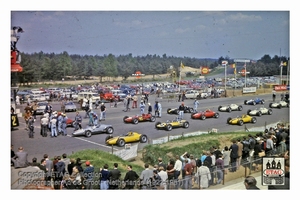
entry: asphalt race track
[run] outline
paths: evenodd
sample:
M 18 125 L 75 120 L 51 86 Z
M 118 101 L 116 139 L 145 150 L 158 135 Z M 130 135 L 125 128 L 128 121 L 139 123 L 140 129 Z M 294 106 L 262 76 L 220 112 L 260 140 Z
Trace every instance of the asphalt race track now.
M 200 104 L 197 111 L 208 109 L 216 111 L 220 105 L 227 105 L 233 103 L 244 106 L 242 111 L 233 111 L 230 113 L 218 111 L 220 115 L 218 119 L 212 118 L 208 118 L 205 120 L 195 119 L 191 119 L 190 113 L 185 113 L 184 118 L 189 121 L 190 125 L 189 129 L 180 128 L 169 131 L 155 129 L 155 123 L 159 121 L 162 122 L 169 120 L 175 119 L 177 115 L 171 115 L 167 114 L 167 108 L 177 108 L 181 102 L 164 100 L 153 95 L 149 97 L 149 101 L 153 107 L 156 99 L 162 103 L 162 118 L 156 118 L 156 122 L 140 122 L 136 125 L 132 124 L 126 124 L 122 121 L 124 116 L 132 116 L 141 113 L 139 108 L 132 109 L 128 112 L 121 111 L 125 108 L 122 102 L 119 103 L 117 108 L 112 107 L 106 102 L 107 112 L 106 120 L 101 123 L 114 125 L 114 136 L 125 134 L 129 131 L 134 131 L 147 135 L 150 140 L 155 139 L 169 135 L 180 135 L 184 133 L 199 131 L 208 131 L 215 128 L 222 132 L 227 132 L 231 131 L 244 130 L 246 124 L 247 128 L 268 126 L 279 121 L 289 121 L 290 112 L 290 108 L 283 108 L 279 109 L 273 108 L 273 115 L 263 115 L 257 118 L 257 124 L 248 123 L 241 126 L 227 124 L 227 118 L 240 116 L 245 113 L 250 109 L 261 107 L 263 105 L 244 105 L 244 100 L 259 97 L 265 100 L 264 106 L 268 108 L 271 101 L 271 93 L 257 96 L 241 96 L 233 98 L 227 98 L 207 99 L 199 100 Z M 59 136 L 56 138 L 51 138 L 49 132 L 47 137 L 40 136 L 40 116 L 38 116 L 35 125 L 35 133 L 33 139 L 28 137 L 28 132 L 24 130 L 25 124 L 24 119 L 19 118 L 20 126 L 11 132 L 11 142 L 14 146 L 15 152 L 19 146 L 23 146 L 29 155 L 29 162 L 34 157 L 41 159 L 46 152 L 51 157 L 57 155 L 61 155 L 64 153 L 71 154 L 77 151 L 85 149 L 97 149 L 109 152 L 112 151 L 112 146 L 105 146 L 105 140 L 106 134 L 92 135 L 89 139 L 83 136 L 79 137 L 72 137 L 73 128 L 67 128 L 68 136 Z M 189 99 L 184 101 L 184 104 L 193 107 L 193 100 Z M 60 106 L 59 102 L 52 103 L 54 110 L 60 110 Z M 75 112 L 68 112 L 67 117 L 74 119 Z M 83 128 L 87 125 L 89 119 L 83 119 Z M 84 117 L 86 111 L 80 111 L 81 116 Z M 114 146 L 114 151 L 121 149 L 120 147 Z M 141 148 L 147 144 L 143 144 L 138 146 Z M 21 111 L 23 112 L 24 107 L 20 107 Z M 97 114 L 101 113 L 98 108 Z

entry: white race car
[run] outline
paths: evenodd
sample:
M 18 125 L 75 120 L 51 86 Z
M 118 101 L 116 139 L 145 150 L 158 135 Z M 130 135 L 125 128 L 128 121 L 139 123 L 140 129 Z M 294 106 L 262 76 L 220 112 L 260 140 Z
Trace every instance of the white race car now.
M 243 109 L 244 108 L 240 105 L 235 104 L 232 104 L 224 106 L 219 106 L 218 109 L 218 111 L 228 112 L 235 111 L 242 111 Z
M 249 109 L 247 112 L 248 115 L 255 116 L 267 115 L 271 115 L 272 113 L 272 109 L 268 108 L 270 109 L 263 107 L 259 107 L 261 108 L 252 109 L 254 110 Z
M 289 103 L 288 103 L 285 101 L 280 101 L 276 103 L 270 103 L 269 106 L 271 108 L 279 108 L 279 109 L 283 107 L 289 107 Z

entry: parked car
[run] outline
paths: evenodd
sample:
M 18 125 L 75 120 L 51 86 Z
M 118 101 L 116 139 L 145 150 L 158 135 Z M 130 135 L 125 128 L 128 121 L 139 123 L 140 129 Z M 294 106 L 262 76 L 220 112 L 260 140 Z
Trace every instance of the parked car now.
M 69 101 L 65 103 L 65 112 L 69 112 L 73 111 L 76 112 L 77 108 L 77 107 L 74 102 L 70 101 Z
M 233 125 L 238 125 L 242 126 L 245 123 L 255 123 L 257 122 L 256 117 L 251 116 L 246 114 L 244 114 L 244 115 L 236 117 L 237 118 L 233 118 L 229 117 L 227 120 L 227 123 Z
M 192 119 L 198 119 L 205 120 L 207 118 L 219 118 L 219 113 L 209 109 L 208 109 L 204 111 L 200 111 L 196 113 L 192 113 L 191 116 Z
M 255 99 L 245 100 L 244 103 L 245 105 L 249 105 L 264 104 L 265 102 L 265 100 L 264 99 L 256 98 Z
M 195 99 L 201 97 L 199 95 L 201 94 L 196 90 L 189 90 L 185 92 L 185 97 L 188 99 Z
M 224 106 L 219 106 L 218 109 L 218 111 L 228 112 L 235 111 L 242 111 L 243 109 L 244 108 L 240 105 L 235 104 L 232 104 Z
M 90 137 L 95 134 L 104 133 L 109 134 L 113 134 L 114 130 L 112 126 L 113 125 L 99 124 L 96 126 L 87 126 L 86 128 L 80 129 L 77 130 L 72 133 L 72 136 L 81 136 Z
M 123 119 L 124 123 L 128 123 L 139 124 L 137 123 L 147 121 L 151 122 L 155 122 L 156 118 L 156 117 L 151 114 L 146 113 L 148 114 L 137 115 L 131 116 L 133 117 L 125 116 Z
M 37 108 L 36 113 L 37 115 L 44 114 L 44 112 L 46 108 L 46 107 L 48 104 L 48 102 L 46 101 L 42 101 L 44 102 L 37 102 L 38 107 Z
M 138 133 L 139 132 L 128 132 L 125 134 L 120 136 L 116 136 L 114 137 L 111 135 L 107 136 L 105 139 L 105 143 L 108 145 L 117 145 L 121 147 L 125 146 L 126 143 L 138 142 L 145 143 L 148 141 L 148 137 L 146 135 Z

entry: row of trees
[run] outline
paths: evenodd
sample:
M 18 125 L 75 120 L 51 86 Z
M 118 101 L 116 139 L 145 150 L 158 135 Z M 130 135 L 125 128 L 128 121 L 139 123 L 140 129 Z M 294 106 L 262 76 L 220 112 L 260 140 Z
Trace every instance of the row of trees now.
M 59 80 L 71 78 L 75 79 L 87 79 L 93 76 L 99 76 L 101 81 L 103 77 L 118 77 L 120 76 L 125 80 L 137 71 L 141 71 L 143 74 L 150 75 L 164 74 L 170 72 L 171 67 L 178 72 L 181 62 L 186 66 L 187 66 L 197 69 L 201 66 L 207 66 L 211 69 L 213 69 L 221 64 L 223 60 L 227 60 L 229 64 L 234 62 L 228 57 L 221 57 L 218 59 L 201 59 L 185 57 L 180 57 L 168 56 L 165 54 L 162 56 L 154 55 L 150 55 L 133 57 L 132 54 L 116 56 L 111 54 L 102 56 L 76 55 L 70 55 L 66 52 L 59 54 L 38 52 L 31 54 L 21 53 L 22 58 L 21 65 L 24 69 L 23 72 L 17 74 L 12 74 L 12 77 L 15 77 L 19 83 L 29 83 L 41 81 Z M 251 76 L 269 76 L 279 74 L 280 70 L 279 66 L 281 61 L 287 62 L 289 58 L 275 56 L 272 58 L 268 55 L 264 55 L 261 59 L 254 63 L 247 64 L 247 71 L 250 71 Z M 286 68 L 283 69 L 283 74 L 286 74 Z

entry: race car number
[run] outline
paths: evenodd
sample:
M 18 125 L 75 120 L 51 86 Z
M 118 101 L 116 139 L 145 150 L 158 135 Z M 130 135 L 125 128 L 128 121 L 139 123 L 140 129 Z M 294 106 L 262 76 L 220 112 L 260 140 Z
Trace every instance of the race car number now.
M 18 119 L 17 114 L 11 114 L 11 127 L 15 127 L 19 126 L 19 122 Z

